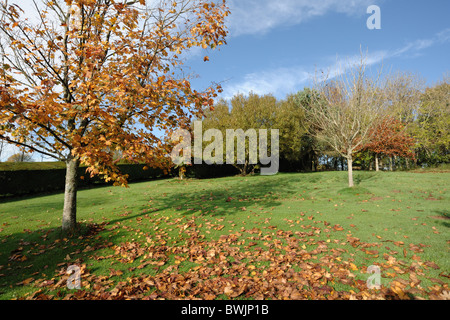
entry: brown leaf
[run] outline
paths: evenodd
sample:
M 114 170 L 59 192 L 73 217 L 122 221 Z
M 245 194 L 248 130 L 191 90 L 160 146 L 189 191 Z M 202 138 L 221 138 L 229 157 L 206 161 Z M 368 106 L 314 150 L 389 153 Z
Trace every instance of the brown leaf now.
M 434 269 L 440 269 L 440 268 L 436 263 L 429 261 L 425 261 L 424 263 L 425 265 Z
M 15 284 L 17 285 L 27 285 L 33 281 L 34 281 L 34 278 L 28 278 L 18 283 Z
M 123 274 L 123 271 L 119 270 L 116 270 L 111 268 L 109 269 L 110 271 L 110 276 L 119 276 Z

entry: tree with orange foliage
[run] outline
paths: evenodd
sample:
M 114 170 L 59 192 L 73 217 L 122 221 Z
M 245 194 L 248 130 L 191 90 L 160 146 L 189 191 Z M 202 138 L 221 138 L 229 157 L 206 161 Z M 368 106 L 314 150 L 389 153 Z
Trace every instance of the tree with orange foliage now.
M 380 170 L 378 165 L 379 156 L 382 155 L 389 157 L 397 156 L 409 158 L 414 158 L 413 148 L 415 143 L 414 138 L 408 135 L 404 128 L 402 121 L 389 117 L 382 121 L 375 127 L 373 129 L 370 142 L 361 147 L 360 151 L 368 151 L 375 154 L 375 163 L 376 171 Z
M 126 176 L 121 174 L 113 159 L 114 151 L 119 151 L 126 160 L 133 162 L 143 162 L 155 167 L 166 167 L 168 147 L 156 133 L 160 131 L 168 133 L 178 127 L 188 126 L 192 116 L 199 116 L 205 107 L 211 107 L 220 86 L 211 87 L 202 92 L 194 90 L 182 69 L 182 53 L 194 47 L 213 49 L 225 43 L 226 31 L 224 21 L 229 12 L 224 1 L 192 0 L 167 1 L 127 0 L 44 0 L 39 4 L 33 0 L 34 7 L 22 8 L 5 0 L 0 0 L 0 77 L 0 138 L 25 150 L 34 151 L 67 163 L 67 167 L 62 227 L 63 231 L 73 231 L 76 226 L 77 169 L 82 164 L 87 165 L 91 175 L 99 175 L 120 185 L 126 185 Z M 30 20 L 31 14 L 38 16 L 37 21 Z M 24 9 L 33 11 L 25 14 Z

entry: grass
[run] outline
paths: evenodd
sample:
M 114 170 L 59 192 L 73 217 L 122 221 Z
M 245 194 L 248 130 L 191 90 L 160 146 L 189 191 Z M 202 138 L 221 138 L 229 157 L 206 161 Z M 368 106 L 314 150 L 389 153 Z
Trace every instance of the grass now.
M 50 162 L 0 162 L 0 171 L 4 171 L 27 170 L 47 170 L 59 169 L 63 169 L 67 168 L 65 162 L 61 161 L 54 161 Z
M 91 291 L 108 292 L 129 282 L 136 286 L 149 276 L 152 284 L 142 292 L 141 297 L 163 292 L 165 287 L 161 277 L 179 274 L 190 280 L 200 275 L 201 281 L 224 285 L 236 277 L 261 280 L 274 275 L 290 274 L 289 283 L 305 270 L 304 260 L 320 270 L 319 288 L 311 280 L 296 287 L 311 292 L 326 285 L 336 292 L 359 293 L 369 275 L 365 271 L 369 265 L 381 265 L 382 284 L 387 287 L 397 278 L 411 281 L 411 269 L 421 282 L 408 286 L 434 292 L 448 288 L 450 267 L 449 254 L 449 172 L 355 172 L 355 188 L 346 188 L 346 172 L 323 172 L 317 173 L 281 174 L 270 176 L 232 177 L 204 180 L 184 180 L 171 179 L 131 184 L 130 188 L 104 187 L 78 191 L 78 218 L 81 228 L 77 235 L 65 238 L 60 232 L 63 194 L 25 198 L 3 199 L 0 205 L 0 299 L 28 298 L 37 291 L 59 299 L 74 292 L 57 283 L 64 279 L 65 269 L 70 264 L 83 265 L 83 287 Z M 253 294 L 223 293 L 215 291 L 209 296 L 197 295 L 201 298 L 255 298 Z M 344 277 L 326 281 L 322 276 L 327 273 L 335 277 L 341 266 L 353 272 L 351 281 Z M 278 290 L 271 298 L 285 297 L 288 293 Z M 229 245 L 224 240 L 232 236 L 237 239 Z M 388 265 L 393 257 L 399 264 Z M 350 242 L 358 237 L 358 246 Z M 431 297 L 418 292 L 426 299 Z M 303 260 L 295 258 L 300 254 Z

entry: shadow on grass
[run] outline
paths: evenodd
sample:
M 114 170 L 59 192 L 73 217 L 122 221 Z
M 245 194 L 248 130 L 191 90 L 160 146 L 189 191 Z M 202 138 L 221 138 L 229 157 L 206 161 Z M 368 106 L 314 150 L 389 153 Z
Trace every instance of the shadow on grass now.
M 50 278 L 61 263 L 69 263 L 67 256 L 78 250 L 81 252 L 86 248 L 88 242 L 92 244 L 93 238 L 98 232 L 96 225 L 79 224 L 78 231 L 70 237 L 64 238 L 62 234 L 61 228 L 45 228 L 34 231 L 16 233 L 4 236 L 0 238 L 1 245 L 0 266 L 0 298 L 5 295 L 18 289 L 26 279 L 38 279 L 43 278 L 45 273 Z M 85 256 L 81 254 L 79 258 Z
M 363 187 L 357 186 L 353 186 L 355 187 L 349 187 L 341 189 L 337 192 L 340 195 L 354 195 L 356 196 L 366 194 L 372 194 L 369 190 Z
M 105 225 L 110 225 L 146 214 L 141 213 L 130 216 L 112 220 L 99 224 L 92 224 L 78 223 L 78 227 L 74 234 L 69 236 L 64 235 L 60 227 L 54 228 L 45 228 L 34 231 L 14 233 L 0 238 L 1 247 L 0 264 L 0 300 L 15 298 L 16 293 L 19 298 L 26 292 L 38 290 L 33 287 L 23 288 L 27 284 L 40 279 L 48 280 L 56 276 L 59 270 L 65 270 L 70 265 L 74 264 L 79 266 L 83 263 L 89 263 L 99 250 L 103 250 L 121 242 L 118 235 L 112 234 L 105 230 Z
M 103 235 L 101 225 L 80 223 L 78 232 L 70 237 L 64 238 L 60 228 L 43 228 L 35 230 L 14 233 L 0 237 L 1 250 L 0 255 L 0 299 L 10 299 L 16 294 L 21 294 L 29 290 L 25 288 L 21 289 L 24 281 L 31 279 L 30 282 L 39 279 L 49 279 L 54 275 L 56 270 L 64 268 L 75 261 L 88 261 L 95 252 L 111 246 L 123 240 L 108 232 Z M 214 216 L 219 215 L 230 215 L 241 211 L 242 207 L 256 204 L 261 207 L 268 208 L 281 205 L 280 195 L 284 197 L 294 192 L 295 179 L 281 182 L 280 178 L 266 179 L 258 179 L 258 177 L 248 177 L 248 182 L 244 184 L 234 181 L 226 185 L 222 185 L 215 180 L 211 189 L 195 189 L 198 180 L 186 181 L 173 180 L 169 182 L 176 185 L 180 183 L 185 184 L 188 189 L 183 188 L 183 192 L 168 192 L 167 196 L 159 194 L 152 198 L 154 202 L 152 209 L 148 210 L 148 198 L 128 200 L 133 202 L 133 213 L 119 217 L 112 215 L 105 222 L 110 225 L 138 218 L 149 213 L 153 214 L 162 213 L 166 210 L 172 210 L 182 215 L 190 215 L 202 210 L 202 214 Z M 30 205 L 49 208 L 62 209 L 62 203 L 53 199 L 45 199 L 46 201 Z M 97 204 L 108 200 L 95 197 L 85 201 L 79 201 L 79 207 L 88 206 L 93 202 Z M 128 203 L 126 198 L 123 203 Z
M 439 214 L 436 216 L 431 217 L 438 220 L 440 221 L 438 223 L 448 228 L 450 227 L 450 210 L 435 210 L 434 213 Z
M 223 185 L 219 184 L 217 179 L 210 189 L 197 190 L 194 185 L 198 180 L 187 181 L 173 180 L 169 183 L 176 185 L 186 185 L 186 191 L 180 192 L 171 192 L 169 196 L 161 196 L 155 199 L 155 205 L 162 210 L 170 209 L 182 215 L 189 215 L 201 212 L 202 215 L 218 216 L 223 215 L 233 215 L 240 211 L 245 207 L 255 205 L 268 208 L 275 207 L 281 205 L 284 198 L 291 196 L 299 190 L 295 185 L 297 179 L 283 179 L 279 176 L 267 177 L 260 179 L 260 176 L 241 177 L 241 179 L 247 179 L 246 183 L 234 182 L 228 185 L 225 180 Z

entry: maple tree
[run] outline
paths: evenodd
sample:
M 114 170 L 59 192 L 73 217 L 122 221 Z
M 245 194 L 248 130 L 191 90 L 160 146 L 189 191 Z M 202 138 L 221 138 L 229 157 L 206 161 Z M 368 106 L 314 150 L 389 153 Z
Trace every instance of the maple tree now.
M 182 53 L 193 47 L 212 48 L 225 44 L 226 31 L 224 20 L 229 13 L 224 1 L 183 0 L 177 1 L 87 0 L 59 0 L 34 2 L 33 13 L 37 15 L 37 21 L 30 20 L 20 6 L 0 1 L 0 53 L 2 62 L 0 76 L 0 138 L 25 150 L 34 151 L 55 159 L 65 161 L 67 167 L 62 227 L 63 231 L 72 231 L 76 225 L 77 168 L 84 163 L 91 175 L 99 174 L 116 184 L 126 185 L 126 178 L 115 165 L 114 152 L 120 151 L 123 158 L 131 162 L 143 162 L 153 166 L 164 167 L 167 163 L 168 147 L 156 132 L 170 132 L 173 128 L 189 124 L 190 116 L 200 114 L 205 106 L 211 106 L 220 86 L 213 86 L 202 92 L 194 90 L 182 68 Z
M 412 150 L 414 146 L 415 142 L 414 138 L 409 135 L 404 129 L 405 128 L 404 124 L 400 121 L 389 116 L 372 129 L 373 132 L 371 134 L 372 138 L 370 142 L 361 147 L 361 151 L 369 151 L 375 153 L 375 163 L 376 171 L 379 170 L 378 160 L 380 155 L 384 155 L 389 157 L 398 156 L 410 158 L 414 158 L 414 154 Z

